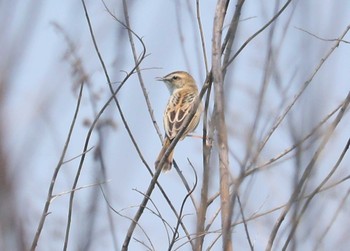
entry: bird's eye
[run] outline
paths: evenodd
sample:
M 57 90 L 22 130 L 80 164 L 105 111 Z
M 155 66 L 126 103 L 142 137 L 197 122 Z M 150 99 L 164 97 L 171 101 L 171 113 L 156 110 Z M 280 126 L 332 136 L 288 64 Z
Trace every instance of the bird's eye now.
M 173 76 L 172 79 L 175 80 L 179 79 L 179 77 L 177 76 Z

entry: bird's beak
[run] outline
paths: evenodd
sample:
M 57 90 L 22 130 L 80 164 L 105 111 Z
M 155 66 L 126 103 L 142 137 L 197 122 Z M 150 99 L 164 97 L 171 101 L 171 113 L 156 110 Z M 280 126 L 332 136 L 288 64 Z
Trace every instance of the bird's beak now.
M 156 77 L 155 79 L 158 81 L 165 81 L 165 78 L 163 77 Z

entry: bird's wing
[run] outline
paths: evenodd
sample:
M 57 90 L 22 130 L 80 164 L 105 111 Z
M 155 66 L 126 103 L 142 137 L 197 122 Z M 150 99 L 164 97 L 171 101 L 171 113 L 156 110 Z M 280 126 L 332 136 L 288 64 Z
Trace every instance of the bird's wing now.
M 172 94 L 167 105 L 164 116 L 164 126 L 166 134 L 171 140 L 176 136 L 189 113 L 190 113 L 194 103 L 197 93 L 190 90 L 180 90 Z

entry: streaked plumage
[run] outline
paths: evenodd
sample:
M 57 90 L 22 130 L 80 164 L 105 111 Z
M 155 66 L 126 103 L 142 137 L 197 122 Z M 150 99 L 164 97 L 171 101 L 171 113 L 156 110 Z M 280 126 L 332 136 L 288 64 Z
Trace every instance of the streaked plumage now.
M 157 166 L 171 142 L 176 136 L 181 128 L 182 125 L 188 115 L 191 111 L 195 100 L 198 95 L 198 90 L 194 78 L 186 72 L 182 71 L 178 71 L 169 74 L 157 80 L 165 82 L 171 94 L 163 116 L 163 120 L 165 132 L 165 137 L 163 146 L 155 163 L 156 167 Z M 184 139 L 188 134 L 195 130 L 199 122 L 202 110 L 202 106 L 201 102 L 197 110 L 197 111 L 180 140 Z M 174 150 L 169 155 L 162 168 L 162 171 L 166 171 L 171 169 Z

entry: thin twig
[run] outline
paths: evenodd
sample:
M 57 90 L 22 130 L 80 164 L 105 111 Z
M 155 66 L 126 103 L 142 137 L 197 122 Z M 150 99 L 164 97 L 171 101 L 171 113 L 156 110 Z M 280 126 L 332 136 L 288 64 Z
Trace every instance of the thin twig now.
M 201 41 L 201 45 L 203 54 L 203 58 L 206 72 L 206 75 L 208 75 L 209 67 L 208 68 L 208 63 L 206 49 L 204 36 L 204 32 L 202 27 L 202 23 L 201 21 L 199 0 L 196 0 L 196 10 L 197 22 L 199 30 Z
M 102 186 L 100 186 L 101 191 L 104 198 L 108 206 L 112 211 L 118 215 L 131 221 L 133 220 L 133 219 L 125 215 L 124 215 L 116 210 L 111 204 L 108 199 L 103 189 L 102 190 Z M 146 230 L 137 222 L 138 223 L 136 223 L 143 233 L 153 248 L 153 250 L 155 250 L 152 243 L 151 239 L 148 235 Z M 152 211 L 151 209 L 150 211 Z
M 80 107 L 81 100 L 83 91 L 84 83 L 81 83 L 79 94 L 77 101 L 76 107 L 70 127 L 64 147 L 62 151 L 61 156 L 55 169 L 52 177 L 45 204 L 37 229 L 36 233 L 33 240 L 30 251 L 34 251 L 35 250 L 42 230 L 46 219 L 52 198 L 53 190 L 56 183 L 56 180 L 59 172 L 64 161 L 64 160 L 73 131 L 76 121 Z
M 258 96 L 256 104 L 254 117 L 252 125 L 249 130 L 246 148 L 245 158 L 241 167 L 241 172 L 245 171 L 246 164 L 249 160 L 254 151 L 256 151 L 256 147 L 257 143 L 253 140 L 255 139 L 254 134 L 256 134 L 257 128 L 259 124 L 262 114 L 263 106 L 268 87 L 271 81 L 269 81 L 271 70 L 273 43 L 274 34 L 275 34 L 276 23 L 271 23 L 271 27 L 268 31 L 268 40 L 267 42 L 268 46 L 264 65 L 262 81 L 260 88 L 258 92 Z M 280 2 L 275 2 L 276 8 Z M 256 159 L 255 157 L 252 162 L 255 163 Z
M 345 111 L 348 106 L 350 102 L 350 91 L 341 109 L 334 121 L 325 135 L 322 141 L 317 149 L 313 155 L 312 158 L 304 171 L 302 176 L 295 188 L 285 208 L 277 220 L 271 232 L 267 246 L 266 251 L 271 250 L 274 240 L 281 225 L 290 209 L 293 204 L 297 199 L 301 190 L 309 176 L 318 158 L 324 149 L 326 145 L 330 139 L 337 126 L 345 113 Z
M 188 161 L 190 165 L 191 166 L 195 176 L 195 182 L 192 188 L 187 194 L 183 200 L 180 209 L 179 215 L 177 219 L 177 222 L 174 233 L 173 232 L 173 237 L 168 248 L 168 251 L 170 251 L 175 243 L 178 232 L 179 225 L 181 224 L 182 220 L 182 216 L 185 204 L 187 200 L 194 191 L 197 186 L 198 179 L 196 171 L 189 159 L 188 160 Z
M 331 112 L 321 121 L 303 138 L 288 148 L 287 148 L 281 153 L 272 158 L 264 163 L 260 165 L 245 171 L 245 176 L 248 176 L 256 172 L 256 171 L 260 171 L 266 167 L 274 163 L 278 160 L 285 156 L 301 145 L 312 136 L 320 130 L 321 126 L 322 126 L 340 109 L 343 104 L 343 103 L 339 105 Z
M 68 51 L 67 55 L 69 55 L 72 61 L 71 64 L 73 68 L 73 73 L 78 75 L 82 82 L 83 80 L 88 89 L 89 99 L 92 105 L 94 116 L 96 116 L 98 112 L 96 108 L 96 103 L 91 90 L 92 84 L 83 66 L 81 59 L 77 54 L 76 47 L 73 42 L 62 28 L 58 24 L 54 23 L 55 28 L 57 28 L 64 36 L 66 42 L 68 46 Z M 96 126 L 97 131 L 100 141 L 96 149 L 96 154 L 97 152 L 99 161 L 101 166 L 102 172 L 99 172 L 99 179 L 106 180 L 106 169 L 104 164 L 103 157 L 101 151 L 101 146 L 103 143 L 103 135 L 101 130 L 103 126 L 109 122 L 105 123 L 101 123 Z M 111 230 L 111 237 L 113 241 L 114 249 L 116 249 L 117 245 L 116 234 L 114 225 L 112 220 L 112 216 L 109 209 L 107 212 L 109 220 L 109 226 Z M 84 245 L 85 250 L 90 242 L 91 238 L 85 234 L 86 238 L 85 237 L 86 242 Z M 96 206 L 95 200 L 93 197 L 91 206 L 94 207 Z M 91 230 L 87 230 L 89 235 L 93 234 Z M 91 149 L 95 147 L 91 147 L 90 149 L 85 152 L 85 155 Z M 91 218 L 92 224 L 95 218 Z M 92 229 L 92 226 L 90 226 L 86 229 Z M 91 208 L 92 211 L 95 211 L 95 208 Z M 96 197 L 97 195 L 96 193 L 92 196 Z M 67 161 L 63 162 L 66 163 Z
M 293 222 L 293 224 L 287 239 L 283 247 L 283 250 L 286 250 L 290 241 L 292 238 L 300 221 L 302 216 L 305 212 L 312 200 L 318 193 L 327 182 L 332 176 L 339 166 L 348 150 L 350 145 L 350 140 L 349 138 L 341 154 L 336 163 L 329 173 L 328 174 L 317 187 L 310 195 L 303 206 L 297 217 Z
M 152 123 L 160 140 L 162 141 L 162 134 L 154 116 L 154 111 L 151 104 L 144 82 L 139 65 L 136 69 L 136 71 L 139 81 L 142 92 L 145 99 L 145 100 L 149 115 L 152 121 Z M 139 59 L 136 50 L 133 36 L 136 34 L 130 29 L 130 26 L 131 28 L 130 22 L 127 5 L 125 1 L 123 1 L 123 8 L 125 21 L 125 25 L 129 28 L 127 29 L 129 40 L 133 55 L 135 65 L 136 65 Z M 105 8 L 110 15 L 116 19 L 115 15 L 113 15 L 105 3 L 104 0 L 102 0 L 103 4 L 104 4 Z M 139 41 L 141 40 L 138 37 Z
M 268 141 L 275 131 L 277 129 L 284 119 L 296 102 L 304 92 L 323 65 L 334 51 L 339 45 L 340 41 L 337 41 L 331 49 L 326 53 L 325 57 L 321 59 L 319 63 L 314 70 L 309 78 L 305 81 L 303 85 L 297 94 L 296 94 L 291 102 L 277 119 L 264 139 L 259 145 L 258 150 L 253 158 L 252 163 L 253 164 L 258 156 L 265 146 Z M 340 40 L 345 36 L 350 29 L 350 26 L 348 26 L 339 39 Z
M 176 27 L 177 29 L 180 48 L 182 54 L 182 58 L 183 58 L 185 62 L 185 66 L 190 72 L 191 70 L 191 65 L 189 59 L 189 53 L 186 53 L 185 44 L 186 37 L 183 32 L 182 26 L 183 22 L 182 23 L 183 18 L 180 16 L 184 14 L 183 13 L 182 11 L 177 11 L 182 2 L 179 2 L 173 1 L 174 7 L 173 9 L 175 13 L 176 19 Z
M 230 60 L 226 61 L 228 62 L 222 67 L 225 69 L 229 66 L 240 53 L 253 39 L 263 31 L 271 24 L 281 15 L 291 2 L 293 0 L 288 0 L 284 5 L 269 22 L 268 22 L 260 29 L 256 32 L 244 42 L 244 43 L 233 56 Z
M 273 213 L 284 208 L 289 204 L 287 203 L 284 204 L 279 206 L 278 206 L 272 209 L 270 209 L 262 213 L 258 214 L 259 213 L 254 213 L 254 214 L 247 218 L 246 217 L 246 222 L 252 221 L 256 219 L 260 218 Z M 348 176 L 323 188 L 317 193 L 319 194 L 333 188 L 350 179 L 350 175 L 348 175 Z M 312 194 L 309 194 L 302 197 L 303 198 L 298 198 L 299 201 L 309 198 L 311 195 Z M 233 224 L 232 223 L 232 227 L 239 225 L 243 223 L 243 221 L 239 221 Z
M 170 244 L 170 237 L 168 228 L 172 231 L 173 235 L 175 231 L 172 228 L 170 224 L 165 220 L 160 211 L 156 205 L 150 197 L 148 198 L 151 203 L 157 212 L 157 213 L 152 210 L 148 207 L 147 209 L 151 212 L 161 220 L 164 226 L 164 228 L 167 234 L 168 241 Z M 134 190 L 141 194 L 141 195 L 146 196 L 144 193 L 136 189 L 132 189 Z
M 195 210 L 198 215 L 198 208 L 197 204 L 193 195 L 194 194 L 189 192 L 192 190 L 187 181 L 185 177 L 177 164 L 178 163 L 174 160 L 173 159 L 173 164 L 174 168 L 179 176 L 185 187 L 188 193 L 190 193 L 190 197 Z
M 315 243 L 317 244 L 315 246 L 313 250 L 314 251 L 322 250 L 320 249 L 320 245 L 321 245 L 323 240 L 329 231 L 335 221 L 339 215 L 341 211 L 345 209 L 344 205 L 350 195 L 350 189 L 348 189 L 348 190 L 343 198 L 339 204 L 338 208 L 337 209 L 326 228 Z
M 341 41 L 339 42 L 348 43 L 349 45 L 350 41 L 345 40 L 341 39 L 340 40 L 338 39 L 328 39 L 322 38 L 304 29 L 297 27 L 295 27 L 295 28 L 308 34 L 320 40 L 328 42 Z
M 136 238 L 133 238 L 135 241 L 139 243 L 148 250 L 152 251 L 156 251 L 155 250 L 154 248 L 151 248 L 148 246 L 142 241 Z
M 237 195 L 237 200 L 239 205 L 240 211 L 242 217 L 242 221 L 244 226 L 245 231 L 249 245 L 249 246 L 251 250 L 252 251 L 254 250 L 254 247 L 251 240 L 248 228 L 248 225 L 245 218 L 243 208 L 241 203 L 240 196 Z
M 232 50 L 233 44 L 235 40 L 236 35 L 239 21 L 241 15 L 241 11 L 245 0 L 238 0 L 236 4 L 235 12 L 231 21 L 229 28 L 227 32 L 223 43 L 221 49 L 222 54 L 224 54 L 223 65 L 226 65 L 229 61 Z M 223 74 L 225 77 L 227 68 L 226 66 L 223 70 Z
M 112 180 L 108 180 L 106 181 L 100 182 L 91 184 L 78 187 L 74 189 L 74 192 L 80 190 L 92 187 L 99 186 L 103 184 L 105 184 L 111 181 Z M 52 197 L 51 202 L 52 202 L 57 198 L 61 196 L 69 194 L 73 192 L 73 190 L 69 190 L 69 191 L 62 192 L 52 195 Z
M 113 92 L 111 96 L 105 103 L 96 116 L 90 127 L 86 137 L 83 149 L 83 153 L 87 150 L 92 133 L 98 121 L 111 102 L 116 100 L 116 96 L 117 94 L 126 82 L 135 71 L 137 66 L 141 63 L 144 58 L 145 57 L 141 57 L 138 65 L 134 66 L 130 72 L 126 75 L 124 79 L 117 88 Z M 66 230 L 65 234 L 65 238 L 63 250 L 66 251 L 68 246 L 68 242 L 71 223 L 73 210 L 74 195 L 75 195 L 74 189 L 76 188 L 83 166 L 85 159 L 86 154 L 82 154 L 79 165 L 72 187 L 72 192 L 70 196 Z M 101 55 L 98 49 L 96 41 L 93 35 L 92 37 L 95 48 L 96 54 L 97 52 L 99 58 L 107 80 L 108 80 L 109 86 L 111 86 L 111 82 Z M 93 34 L 92 26 L 86 6 L 84 0 L 82 0 L 82 3 L 87 21 L 89 26 L 90 34 Z
M 85 154 L 89 152 L 96 147 L 94 146 L 93 146 L 88 149 L 87 150 L 87 151 L 80 154 L 69 159 L 62 162 L 62 165 L 66 164 L 76 159 L 81 157 L 83 153 L 84 154 Z

